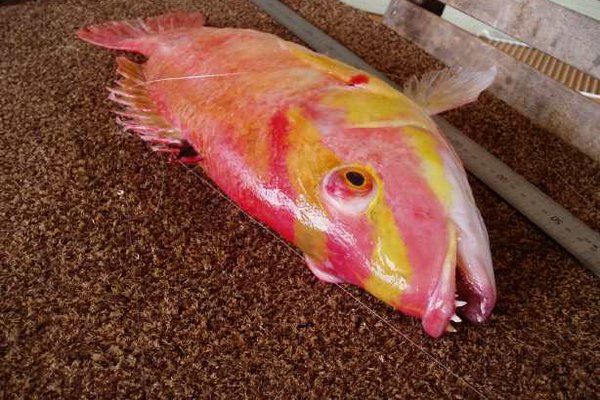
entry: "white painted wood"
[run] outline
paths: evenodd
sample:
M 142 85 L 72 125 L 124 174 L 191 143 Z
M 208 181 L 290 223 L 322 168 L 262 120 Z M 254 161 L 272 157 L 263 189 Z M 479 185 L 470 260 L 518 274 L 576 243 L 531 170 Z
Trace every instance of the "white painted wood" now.
M 384 23 L 444 63 L 449 66 L 462 66 L 475 69 L 486 69 L 493 65 L 497 66 L 498 74 L 496 80 L 489 90 L 499 98 L 536 123 L 553 132 L 595 160 L 600 161 L 600 106 L 592 100 L 580 95 L 559 82 L 545 75 L 478 38 L 466 31 L 414 4 L 409 0 L 394 0 L 384 17 Z
M 440 1 L 473 17 L 482 22 L 495 28 L 516 39 L 526 43 L 595 77 L 600 79 L 600 22 L 554 3 L 548 0 L 487 0 L 483 1 L 463 0 L 440 0 Z
M 390 1 L 391 0 L 341 0 L 342 2 L 354 7 L 371 13 L 383 15 L 385 12 Z

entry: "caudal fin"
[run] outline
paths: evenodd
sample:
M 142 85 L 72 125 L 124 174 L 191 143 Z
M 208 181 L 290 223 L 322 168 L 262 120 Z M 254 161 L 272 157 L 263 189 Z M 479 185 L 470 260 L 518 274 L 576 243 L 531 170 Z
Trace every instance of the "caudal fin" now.
M 174 30 L 181 29 L 199 28 L 203 26 L 205 22 L 205 17 L 200 12 L 173 12 L 144 20 L 140 19 L 125 21 L 111 22 L 89 26 L 77 32 L 77 36 L 83 40 L 93 44 L 107 48 L 147 53 L 148 49 L 148 38 L 155 35 Z

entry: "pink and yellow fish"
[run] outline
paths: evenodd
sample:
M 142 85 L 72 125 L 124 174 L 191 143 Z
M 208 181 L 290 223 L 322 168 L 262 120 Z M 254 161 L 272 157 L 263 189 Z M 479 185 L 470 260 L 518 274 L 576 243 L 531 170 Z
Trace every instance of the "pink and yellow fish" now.
M 455 310 L 471 321 L 480 322 L 489 317 L 496 300 L 495 282 L 486 230 L 471 193 L 462 164 L 430 116 L 472 101 L 493 81 L 495 70 L 480 72 L 440 72 L 409 81 L 404 94 L 374 76 L 270 34 L 250 30 L 206 28 L 201 13 L 172 13 L 142 21 L 111 22 L 88 27 L 78 32 L 80 39 L 104 47 L 142 53 L 149 61 L 140 65 L 120 56 L 117 60 L 120 78 L 110 90 L 110 98 L 123 106 L 118 121 L 127 129 L 135 132 L 155 150 L 173 154 L 183 162 L 200 164 L 208 176 L 247 213 L 260 220 L 303 251 L 308 267 L 322 281 L 357 285 L 403 313 L 420 318 L 425 332 L 435 337 L 452 328 L 451 321 L 460 322 Z

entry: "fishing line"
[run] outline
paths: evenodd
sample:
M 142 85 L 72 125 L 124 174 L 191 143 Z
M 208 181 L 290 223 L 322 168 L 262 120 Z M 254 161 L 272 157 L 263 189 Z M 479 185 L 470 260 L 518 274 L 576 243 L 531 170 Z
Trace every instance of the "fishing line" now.
M 449 367 L 426 350 L 397 328 L 385 318 L 372 309 L 340 284 L 336 283 L 334 284 L 348 295 L 361 306 L 379 319 L 411 345 L 437 364 L 443 370 L 455 378 L 465 383 L 466 386 L 472 390 L 482 398 L 487 400 L 489 398 L 466 379 L 454 372 Z M 304 255 L 280 237 L 262 223 L 246 212 L 237 204 L 205 178 L 199 174 L 191 167 L 182 163 L 186 170 L 197 178 L 210 188 L 214 192 L 247 216 L 277 240 L 284 245 L 304 261 Z
M 146 85 L 153 83 L 168 81 L 184 80 L 193 79 L 207 79 L 223 77 L 231 76 L 242 75 L 250 73 L 251 72 L 233 72 L 229 73 L 221 73 L 209 74 L 193 75 L 177 77 L 170 77 L 157 79 L 146 81 L 144 81 L 133 86 L 133 88 Z
M 140 293 L 139 288 L 136 288 L 135 315 L 136 322 L 135 322 L 138 338 L 141 339 L 143 330 L 142 329 L 141 319 L 140 294 L 142 298 L 144 293 Z M 132 230 L 132 224 L 128 223 L 127 224 L 126 242 L 132 251 L 132 261 L 135 265 L 135 270 L 138 270 L 139 264 L 135 256 L 137 255 L 134 248 Z M 144 392 L 143 393 L 145 398 L 148 398 L 147 381 L 144 367 L 142 369 L 140 376 Z M 128 222 L 132 219 L 127 215 L 130 211 L 130 204 L 128 198 L 124 197 L 125 207 L 125 221 Z M 158 207 L 162 198 L 162 193 L 164 190 L 164 185 L 166 170 L 166 166 L 163 170 L 163 184 L 161 188 L 161 193 L 155 214 L 158 210 Z M 146 357 L 146 353 L 142 347 L 140 352 L 143 361 Z M 123 141 L 121 141 L 120 147 L 123 151 Z M 125 181 L 123 181 L 123 187 L 126 187 Z
M 159 198 L 155 207 L 155 212 L 156 214 L 159 210 L 161 206 L 163 200 L 163 196 L 165 187 L 165 184 L 167 172 L 167 167 L 165 164 L 163 167 L 163 171 L 162 175 L 161 184 L 160 194 Z

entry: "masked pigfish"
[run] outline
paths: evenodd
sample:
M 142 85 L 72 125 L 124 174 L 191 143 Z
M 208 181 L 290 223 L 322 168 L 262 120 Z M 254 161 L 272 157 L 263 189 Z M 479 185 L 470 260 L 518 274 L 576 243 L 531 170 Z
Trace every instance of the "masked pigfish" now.
M 409 82 L 403 94 L 374 76 L 270 34 L 250 30 L 205 27 L 202 14 L 177 12 L 144 20 L 113 22 L 91 26 L 77 32 L 81 39 L 103 47 L 141 53 L 148 58 L 142 65 L 121 57 L 117 58 L 119 79 L 108 97 L 121 105 L 118 122 L 150 144 L 155 151 L 169 153 L 182 162 L 199 164 L 220 189 L 244 210 L 302 250 L 310 270 L 322 281 L 357 285 L 403 313 L 421 319 L 424 330 L 435 338 L 452 328 L 451 321 L 460 322 L 457 312 L 471 321 L 480 322 L 489 317 L 496 300 L 495 282 L 486 229 L 476 206 L 462 164 L 430 116 L 472 101 L 494 80 L 495 71 L 437 72 Z

